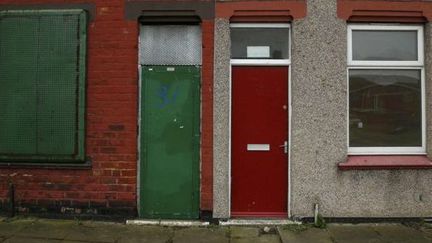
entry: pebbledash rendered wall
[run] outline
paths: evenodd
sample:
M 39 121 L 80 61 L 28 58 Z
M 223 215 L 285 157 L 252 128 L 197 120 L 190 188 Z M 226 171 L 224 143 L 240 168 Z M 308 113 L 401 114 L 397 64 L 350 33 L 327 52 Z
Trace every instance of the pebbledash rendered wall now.
M 0 214 L 8 211 L 10 204 L 8 186 L 11 182 L 15 187 L 15 209 L 22 213 L 38 213 L 103 215 L 128 217 L 137 215 L 137 185 L 138 93 L 138 46 L 139 26 L 138 17 L 147 10 L 151 12 L 166 10 L 172 14 L 176 9 L 196 14 L 196 8 L 208 17 L 201 19 L 203 64 L 201 93 L 202 127 L 200 169 L 201 167 L 200 207 L 201 211 L 212 211 L 212 163 L 213 159 L 212 140 L 213 129 L 212 116 L 213 101 L 212 97 L 213 77 L 213 1 L 158 1 L 134 0 L 0 0 L 0 10 L 33 9 L 85 9 L 89 15 L 87 35 L 86 124 L 86 155 L 91 161 L 91 165 L 83 167 L 35 166 L 25 166 L 0 164 Z
M 308 0 L 308 17 L 293 22 L 292 75 L 292 91 L 291 166 L 291 216 L 313 216 L 313 204 L 318 203 L 322 214 L 326 217 L 430 217 L 432 213 L 432 170 L 362 170 L 340 171 L 336 165 L 347 160 L 347 22 L 337 16 L 337 1 Z M 426 84 L 427 150 L 430 158 L 432 145 L 432 108 L 431 104 L 432 52 L 431 45 L 432 41 L 431 24 L 425 24 L 425 61 Z
M 432 212 L 432 170 L 398 170 L 342 171 L 338 169 L 337 163 L 346 161 L 347 151 L 347 81 L 347 23 L 337 16 L 336 0 L 329 1 L 309 0 L 308 5 L 308 15 L 304 20 L 293 21 L 292 105 L 291 157 L 291 216 L 312 216 L 313 204 L 318 203 L 322 214 L 327 217 L 429 217 Z M 427 54 L 426 71 L 426 87 L 430 95 L 430 54 Z M 428 47 L 431 39 L 428 23 L 426 34 L 426 40 Z M 430 104 L 427 108 L 427 117 L 432 113 Z M 428 119 L 428 138 L 430 137 L 430 119 Z M 426 53 L 430 52 L 430 48 L 426 48 Z
M 314 204 L 319 204 L 320 212 L 324 217 L 430 217 L 432 213 L 432 170 L 357 170 L 343 171 L 338 168 L 338 164 L 347 160 L 347 21 L 338 16 L 337 4 L 344 0 L 307 0 L 307 16 L 292 20 L 291 91 L 291 135 L 289 170 L 289 196 L 288 209 L 291 217 L 313 217 Z M 229 21 L 218 17 L 215 22 L 215 39 L 214 128 L 214 218 L 230 218 L 229 165 L 229 55 L 230 44 Z M 428 157 L 432 157 L 432 38 L 431 23 L 426 23 L 425 28 L 425 50 L 427 142 Z M 389 6 L 400 1 L 380 1 Z

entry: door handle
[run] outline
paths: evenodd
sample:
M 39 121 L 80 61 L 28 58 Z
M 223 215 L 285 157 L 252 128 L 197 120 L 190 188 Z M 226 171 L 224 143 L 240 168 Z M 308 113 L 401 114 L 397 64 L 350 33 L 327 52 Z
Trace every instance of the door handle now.
M 285 144 L 278 146 L 282 148 L 283 146 L 284 150 L 284 153 L 287 154 L 288 154 L 288 142 L 286 141 L 284 141 L 284 143 Z

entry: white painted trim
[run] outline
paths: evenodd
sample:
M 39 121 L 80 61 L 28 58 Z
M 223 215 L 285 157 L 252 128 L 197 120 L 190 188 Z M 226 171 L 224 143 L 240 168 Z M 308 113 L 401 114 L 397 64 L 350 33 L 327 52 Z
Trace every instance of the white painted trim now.
M 229 171 L 228 169 L 229 177 L 229 187 L 228 185 L 229 191 L 229 197 L 228 195 L 229 203 L 229 210 L 228 214 L 230 219 L 231 217 L 231 204 L 232 194 L 231 196 L 232 190 L 232 169 L 231 171 L 232 158 L 231 153 L 232 155 L 231 145 L 232 147 L 232 135 L 231 137 L 232 131 L 232 82 L 232 65 L 230 65 L 229 70 L 229 129 L 228 127 L 229 133 L 229 140 L 228 145 L 229 143 L 229 150 L 228 148 L 229 154 L 229 160 L 228 158 L 229 166 Z
M 288 116 L 289 114 L 288 121 L 288 204 L 287 208 L 288 214 L 288 218 L 292 218 L 291 207 L 291 191 L 292 193 L 291 186 L 291 144 L 292 138 L 291 140 L 292 134 L 292 126 L 291 128 L 292 120 L 292 91 L 291 86 L 292 88 L 291 79 L 291 64 L 288 68 L 289 75 L 288 76 Z
M 126 223 L 128 225 L 151 225 L 166 226 L 187 227 L 205 227 L 210 225 L 209 222 L 206 222 L 194 220 L 127 220 Z
M 349 126 L 350 122 L 349 121 L 350 118 L 349 113 L 349 76 L 349 71 L 350 69 L 349 66 L 346 70 L 346 107 L 346 133 L 346 149 L 348 156 L 349 154 L 349 141 L 350 137 Z
M 389 66 L 383 67 L 371 66 L 369 67 L 348 67 L 347 72 L 347 147 L 348 155 L 389 155 L 393 154 L 404 155 L 422 155 L 426 154 L 426 103 L 425 80 L 425 75 L 424 68 L 414 67 L 397 67 Z M 422 115 L 421 119 L 422 123 L 422 146 L 418 147 L 350 147 L 349 144 L 349 79 L 349 70 L 370 70 L 372 69 L 383 69 L 406 70 L 420 70 L 421 74 L 421 107 Z
M 426 154 L 426 148 L 427 140 L 426 136 L 427 132 L 426 121 L 426 85 L 425 81 L 426 77 L 425 75 L 425 71 L 424 66 L 421 70 L 421 92 L 422 98 L 421 102 L 422 120 L 422 149 L 425 154 Z
M 160 224 L 160 220 L 153 220 L 149 219 L 151 220 L 126 220 L 126 225 L 158 225 Z
M 423 64 L 422 62 L 414 61 L 349 61 L 348 65 L 355 66 L 384 66 L 382 67 L 389 66 L 397 67 L 412 66 L 423 66 Z
M 384 66 L 382 67 L 388 66 L 399 67 L 410 66 L 423 66 L 423 64 L 422 62 L 414 61 L 349 61 L 349 63 L 347 64 L 354 66 Z
M 347 44 L 348 52 L 348 65 L 351 66 L 424 66 L 424 35 L 423 26 L 415 25 L 381 25 L 371 24 L 367 25 L 361 24 L 349 24 L 348 27 L 348 34 L 347 38 L 348 42 Z M 353 60 L 352 49 L 352 30 L 380 30 L 387 31 L 398 30 L 405 31 L 409 30 L 413 31 L 417 31 L 417 38 L 418 56 L 416 61 L 367 61 Z
M 291 207 L 291 195 L 292 191 L 291 176 L 291 151 L 292 145 L 291 147 L 292 138 L 291 140 L 292 134 L 292 126 L 291 128 L 292 120 L 292 85 L 291 81 L 292 81 L 291 77 L 292 71 L 291 65 L 292 47 L 292 29 L 290 25 L 289 30 L 289 40 L 288 38 L 289 44 L 289 51 L 288 49 L 289 53 L 288 59 L 289 57 L 288 76 L 288 130 L 288 135 L 287 133 L 288 139 L 288 159 L 288 176 L 287 180 L 288 186 L 288 195 L 287 204 L 288 202 L 287 208 L 288 218 L 292 218 Z

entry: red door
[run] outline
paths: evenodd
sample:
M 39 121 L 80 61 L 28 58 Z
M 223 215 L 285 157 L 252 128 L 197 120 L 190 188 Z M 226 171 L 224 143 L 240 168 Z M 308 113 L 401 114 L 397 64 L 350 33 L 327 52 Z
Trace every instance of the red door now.
M 231 215 L 235 217 L 287 217 L 288 169 L 288 155 L 284 146 L 288 138 L 288 67 L 242 67 L 232 67 L 232 131 L 231 150 L 232 162 L 231 166 L 232 188 Z

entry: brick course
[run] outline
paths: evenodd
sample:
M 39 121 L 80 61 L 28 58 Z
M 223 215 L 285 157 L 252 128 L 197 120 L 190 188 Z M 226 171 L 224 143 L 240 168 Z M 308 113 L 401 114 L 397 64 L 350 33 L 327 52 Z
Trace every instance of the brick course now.
M 202 141 L 201 152 L 202 154 L 201 159 L 202 163 L 201 168 L 201 210 L 212 210 L 212 204 L 213 198 L 212 194 L 213 188 L 213 179 L 212 181 L 213 173 L 213 63 L 214 29 L 214 21 L 202 21 L 203 50 L 202 83 L 202 119 L 201 123 L 202 129 Z

